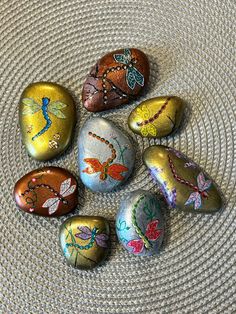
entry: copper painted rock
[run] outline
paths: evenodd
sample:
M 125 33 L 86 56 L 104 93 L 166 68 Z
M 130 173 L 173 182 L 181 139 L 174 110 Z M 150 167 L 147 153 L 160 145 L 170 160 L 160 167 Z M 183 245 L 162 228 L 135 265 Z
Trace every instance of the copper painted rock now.
M 62 153 L 67 148 L 70 143 L 76 119 L 76 114 L 74 102 L 68 91 L 63 87 L 57 84 L 48 82 L 37 82 L 29 85 L 23 92 L 20 101 L 19 116 L 22 138 L 28 152 L 32 157 L 38 160 L 48 160 L 53 158 Z
M 140 256 L 148 256 L 159 253 L 164 234 L 164 228 L 163 217 L 161 211 L 161 205 L 159 199 L 153 194 L 149 192 L 141 190 L 137 190 L 126 195 L 122 201 L 116 219 L 116 231 L 119 241 L 128 252 Z
M 144 151 L 143 158 L 144 162 L 149 169 L 152 176 L 160 185 L 164 196 L 165 196 L 166 200 L 171 207 L 188 212 L 201 213 L 213 213 L 220 210 L 223 206 L 223 202 L 220 193 L 212 180 L 208 176 L 197 164 L 175 149 L 160 145 L 155 146 L 151 146 Z
M 108 252 L 109 246 L 110 229 L 108 221 L 105 218 L 97 216 L 75 216 L 67 219 L 61 226 L 59 235 L 61 248 L 64 255 L 66 259 L 68 264 L 81 269 L 89 269 L 93 268 L 102 262 L 106 257 Z
M 79 172 L 80 178 L 84 185 L 95 192 L 109 192 L 116 188 L 125 182 L 132 173 L 135 159 L 135 153 L 130 140 L 114 123 L 106 119 L 98 117 L 94 117 L 87 120 L 81 128 L 78 143 L 79 149 L 78 160 Z
M 114 51 L 107 54 L 100 59 L 92 69 L 85 82 L 83 87 L 82 98 L 84 106 L 88 111 L 96 112 L 114 108 L 127 103 L 131 100 L 137 97 L 137 96 L 147 84 L 149 79 L 149 63 L 146 55 L 140 50 L 133 48 L 127 48 Z
M 42 216 L 54 217 L 66 214 L 74 209 L 77 205 L 77 182 L 73 175 L 67 170 L 57 167 L 45 167 L 30 172 L 22 177 L 16 184 L 14 190 L 14 198 L 19 208 L 28 213 L 36 214 Z
M 174 132 L 180 125 L 183 116 L 184 106 L 183 101 L 179 97 L 173 96 L 162 96 L 147 100 L 141 103 L 132 111 L 128 119 L 128 124 L 130 128 L 133 132 L 138 134 L 144 137 L 149 137 L 158 138 L 169 135 L 169 134 Z

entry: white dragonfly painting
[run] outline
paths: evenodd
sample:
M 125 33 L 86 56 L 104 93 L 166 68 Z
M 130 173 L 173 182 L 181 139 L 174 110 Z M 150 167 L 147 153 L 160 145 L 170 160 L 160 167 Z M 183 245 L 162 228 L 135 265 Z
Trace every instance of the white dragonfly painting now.
M 71 178 L 70 178 L 63 181 L 60 187 L 60 194 L 59 196 L 47 199 L 42 206 L 44 208 L 48 208 L 49 214 L 50 215 L 56 212 L 61 201 L 63 201 L 60 197 L 60 196 L 64 198 L 70 195 L 75 191 L 76 187 L 76 185 L 72 185 L 71 187 Z

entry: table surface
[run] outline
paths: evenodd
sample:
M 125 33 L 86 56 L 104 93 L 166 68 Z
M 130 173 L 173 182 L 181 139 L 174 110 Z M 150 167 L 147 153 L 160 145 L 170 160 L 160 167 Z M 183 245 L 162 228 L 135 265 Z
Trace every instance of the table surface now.
M 0 196 L 1 208 L 0 231 L 1 253 L 0 271 L 1 293 L 0 312 L 21 314 L 96 313 L 118 314 L 129 313 L 233 313 L 236 309 L 232 307 L 235 300 L 235 219 L 236 215 L 235 196 L 236 161 L 235 154 L 236 127 L 235 118 L 235 65 L 234 61 L 235 37 L 233 26 L 235 19 L 235 4 L 233 0 L 184 1 L 170 0 L 142 0 L 138 1 L 124 0 L 79 0 L 45 0 L 39 1 L 17 0 L 0 0 L 0 91 L 1 95 L 0 118 L 1 149 L 0 154 Z M 50 219 L 29 215 L 18 210 L 12 198 L 13 185 L 22 175 L 42 165 L 54 165 L 66 168 L 78 175 L 77 160 L 77 140 L 80 127 L 90 114 L 82 107 L 81 100 L 82 85 L 88 72 L 97 59 L 107 52 L 124 47 L 137 47 L 148 55 L 151 67 L 151 79 L 147 93 L 135 102 L 121 108 L 100 114 L 126 130 L 134 140 L 137 152 L 135 172 L 129 182 L 119 191 L 107 194 L 94 194 L 80 185 L 79 204 L 75 213 L 85 215 L 101 215 L 110 220 L 112 227 L 112 248 L 110 257 L 104 265 L 91 271 L 76 270 L 67 266 L 58 246 L 58 230 L 65 217 Z M 195 215 L 169 210 L 165 213 L 167 230 L 163 249 L 158 257 L 140 258 L 129 255 L 118 243 L 115 235 L 114 221 L 120 200 L 126 193 L 140 188 L 160 193 L 139 158 L 144 149 L 154 143 L 161 143 L 178 149 L 200 164 L 208 172 L 221 188 L 226 200 L 225 210 L 214 215 Z M 21 92 L 30 82 L 43 80 L 56 82 L 68 88 L 76 100 L 78 121 L 73 143 L 63 156 L 46 163 L 35 162 L 28 155 L 21 141 L 18 120 L 18 106 Z M 187 104 L 186 115 L 180 131 L 175 135 L 159 140 L 143 139 L 129 131 L 127 125 L 127 115 L 142 100 L 157 96 L 173 94 L 183 98 Z

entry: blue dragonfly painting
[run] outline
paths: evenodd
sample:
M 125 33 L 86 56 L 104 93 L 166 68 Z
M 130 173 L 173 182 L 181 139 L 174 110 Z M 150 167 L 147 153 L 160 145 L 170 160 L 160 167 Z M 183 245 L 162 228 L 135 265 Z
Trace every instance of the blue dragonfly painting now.
M 130 49 L 124 49 L 124 54 L 115 54 L 114 57 L 115 61 L 119 63 L 121 63 L 127 66 L 126 71 L 126 81 L 128 86 L 133 90 L 135 87 L 136 83 L 141 86 L 144 86 L 144 76 L 134 67 L 135 61 L 132 57 Z
M 32 138 L 33 141 L 37 138 L 43 134 L 51 127 L 52 123 L 51 119 L 50 118 L 49 113 L 52 114 L 58 118 L 63 119 L 67 117 L 62 113 L 61 109 L 65 108 L 67 105 L 59 101 L 56 101 L 50 102 L 50 98 L 44 97 L 42 99 L 42 105 L 38 104 L 34 99 L 30 98 L 24 98 L 22 99 L 23 107 L 22 114 L 25 115 L 31 115 L 36 113 L 42 110 L 42 113 L 44 118 L 46 122 L 46 125 L 35 135 Z

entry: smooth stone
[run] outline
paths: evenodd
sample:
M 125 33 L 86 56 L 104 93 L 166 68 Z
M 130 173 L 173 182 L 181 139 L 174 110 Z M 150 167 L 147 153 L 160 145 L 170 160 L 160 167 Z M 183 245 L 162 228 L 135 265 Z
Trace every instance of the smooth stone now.
M 23 92 L 20 100 L 19 113 L 20 127 L 23 141 L 30 156 L 38 160 L 48 160 L 53 158 L 65 151 L 69 144 L 70 144 L 76 120 L 76 111 L 73 99 L 65 88 L 57 84 L 48 82 L 38 82 L 29 85 Z
M 147 56 L 140 50 L 133 48 L 129 48 L 125 49 L 122 49 L 111 52 L 102 57 L 93 67 L 83 86 L 82 99 L 84 106 L 88 111 L 96 112 L 114 108 L 121 105 L 126 104 L 137 97 L 147 84 L 149 79 L 150 70 L 149 69 L 149 62 Z
M 144 137 L 156 138 L 160 138 L 168 135 L 176 131 L 180 125 L 183 116 L 184 108 L 184 104 L 182 100 L 178 97 L 174 96 L 162 96 L 150 99 L 149 99 L 139 104 L 131 113 L 128 119 L 128 124 L 130 129 L 135 133 L 140 135 Z
M 135 153 L 130 140 L 115 124 L 103 118 L 96 117 L 88 119 L 81 129 L 78 142 L 79 149 L 78 158 L 79 174 L 84 185 L 95 192 L 109 192 L 125 182 L 131 174 L 133 169 L 135 158 Z
M 27 213 L 50 217 L 60 216 L 68 213 L 77 207 L 78 199 L 78 187 L 77 182 L 73 175 L 67 170 L 57 167 L 45 167 L 43 168 L 37 169 L 30 172 L 23 176 L 16 184 L 14 190 L 14 196 L 17 206 Z
M 167 202 L 171 207 L 188 212 L 201 213 L 213 213 L 218 211 L 223 207 L 223 202 L 220 194 L 214 182 L 209 177 L 197 164 L 175 149 L 160 145 L 155 146 L 151 146 L 144 151 L 143 158 L 144 162 L 149 169 L 152 176 L 158 183 Z
M 61 225 L 60 230 L 59 236 L 60 240 L 60 244 L 63 254 L 66 259 L 68 264 L 81 269 L 90 269 L 96 267 L 98 264 L 102 263 L 107 256 L 109 248 L 110 240 L 110 230 L 108 221 L 105 218 L 97 216 L 76 216 L 69 218 Z
M 116 232 L 120 242 L 126 250 L 133 254 L 141 256 L 148 256 L 158 254 L 163 240 L 164 232 L 164 225 L 160 202 L 156 196 L 148 191 L 138 190 L 128 194 L 122 201 L 116 219 Z

